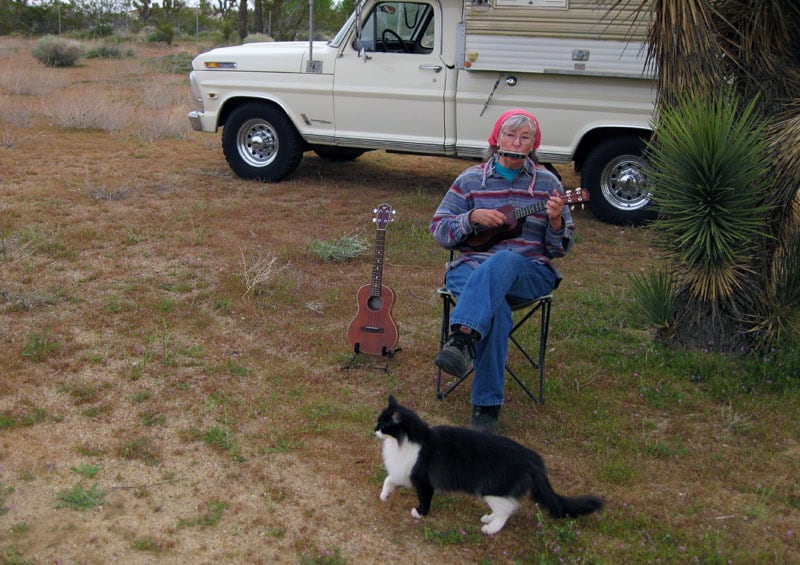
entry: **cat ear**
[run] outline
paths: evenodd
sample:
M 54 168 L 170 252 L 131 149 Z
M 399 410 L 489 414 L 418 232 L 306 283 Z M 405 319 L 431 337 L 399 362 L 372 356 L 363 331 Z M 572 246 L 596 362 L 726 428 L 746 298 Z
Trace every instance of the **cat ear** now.
M 390 395 L 389 398 L 389 405 L 390 407 L 394 407 L 398 405 L 398 403 L 393 395 Z
M 396 410 L 392 412 L 392 423 L 394 424 L 398 424 L 400 423 L 402 419 L 400 411 Z

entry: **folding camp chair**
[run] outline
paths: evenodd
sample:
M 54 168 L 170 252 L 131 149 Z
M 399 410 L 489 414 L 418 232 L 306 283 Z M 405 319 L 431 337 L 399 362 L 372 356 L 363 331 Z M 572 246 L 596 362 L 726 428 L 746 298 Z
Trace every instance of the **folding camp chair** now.
M 542 404 L 544 399 L 544 365 L 552 301 L 552 293 L 525 301 L 509 301 L 513 313 L 522 313 L 520 317 L 513 326 L 509 336 L 510 343 L 519 351 L 530 366 L 534 375 L 538 372 L 538 396 L 534 395 L 521 376 L 510 367 L 507 357 L 505 367 L 506 371 L 532 400 Z M 455 295 L 445 285 L 436 291 L 441 298 L 443 306 L 440 341 L 441 350 L 450 332 L 450 311 L 456 302 Z M 529 352 L 519 338 L 517 332 L 530 320 L 539 313 L 539 335 L 538 352 Z M 442 370 L 438 367 L 436 383 L 436 397 L 441 400 L 445 398 L 472 374 L 473 368 L 467 374 L 451 383 L 446 389 L 442 391 Z M 454 256 L 451 251 L 451 261 Z

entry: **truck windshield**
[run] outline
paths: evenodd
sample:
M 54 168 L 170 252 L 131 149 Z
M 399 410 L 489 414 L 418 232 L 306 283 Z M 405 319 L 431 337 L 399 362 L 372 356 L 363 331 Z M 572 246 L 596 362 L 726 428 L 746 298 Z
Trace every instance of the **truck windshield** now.
M 343 25 L 333 38 L 329 42 L 330 47 L 339 47 L 346 36 L 349 30 L 353 23 L 355 16 L 355 12 L 351 14 Z

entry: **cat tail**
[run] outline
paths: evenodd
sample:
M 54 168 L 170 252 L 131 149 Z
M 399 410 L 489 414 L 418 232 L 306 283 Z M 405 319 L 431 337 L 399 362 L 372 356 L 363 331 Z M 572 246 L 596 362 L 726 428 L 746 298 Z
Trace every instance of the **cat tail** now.
M 538 468 L 533 474 L 533 487 L 531 491 L 531 496 L 533 500 L 547 509 L 550 515 L 556 518 L 563 518 L 569 516 L 575 517 L 588 514 L 600 510 L 603 506 L 603 500 L 593 495 L 586 495 L 574 497 L 567 497 L 560 495 L 554 491 L 543 468 Z
M 585 495 L 574 497 L 565 497 L 558 495 L 561 500 L 561 507 L 563 514 L 555 516 L 560 518 L 567 516 L 575 517 L 592 513 L 599 510 L 603 507 L 603 501 L 599 498 L 593 495 Z

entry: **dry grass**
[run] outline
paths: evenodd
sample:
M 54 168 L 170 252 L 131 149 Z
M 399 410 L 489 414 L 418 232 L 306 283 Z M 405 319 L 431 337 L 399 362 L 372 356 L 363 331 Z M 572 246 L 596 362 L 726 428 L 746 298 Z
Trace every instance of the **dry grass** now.
M 561 264 L 567 279 L 556 300 L 548 358 L 546 405 L 532 405 L 511 385 L 502 421 L 503 432 L 543 452 L 557 489 L 567 494 L 595 492 L 609 503 L 602 516 L 556 523 L 527 503 L 498 536 L 486 539 L 478 529 L 483 504 L 460 496 L 437 496 L 431 516 L 418 523 L 409 517 L 414 495 L 401 491 L 384 504 L 377 499 L 383 472 L 372 427 L 390 392 L 434 423 L 465 423 L 470 405 L 464 390 L 441 402 L 434 399 L 432 356 L 437 346 L 439 306 L 435 294 L 445 257 L 427 235 L 429 216 L 463 162 L 371 153 L 348 165 L 330 164 L 308 154 L 297 174 L 278 186 L 242 181 L 227 170 L 217 137 L 187 131 L 188 81 L 144 63 L 165 53 L 135 44 L 133 59 L 86 61 L 76 69 L 40 69 L 29 54 L 34 42 L 2 38 L 0 64 L 30 71 L 24 78 L 0 74 L 0 462 L 0 551 L 8 562 L 329 563 L 569 562 L 682 561 L 697 557 L 702 562 L 797 561 L 799 451 L 796 397 L 734 393 L 717 399 L 688 377 L 692 366 L 651 346 L 647 332 L 632 327 L 627 272 L 657 262 L 647 230 L 615 228 L 577 211 L 579 245 Z M 388 230 L 384 280 L 397 294 L 393 315 L 400 328 L 400 350 L 384 371 L 372 364 L 345 369 L 350 357 L 345 328 L 356 312 L 355 291 L 370 280 L 371 256 L 345 262 L 325 261 L 311 251 L 313 242 L 351 236 L 373 241 L 372 209 L 384 201 L 399 212 Z M 79 511 L 57 506 L 60 493 L 87 494 L 96 484 L 102 504 Z M 84 125 L 66 125 L 84 112 Z M 91 479 L 73 470 L 97 470 Z

